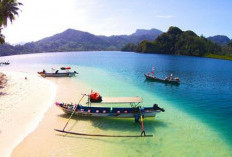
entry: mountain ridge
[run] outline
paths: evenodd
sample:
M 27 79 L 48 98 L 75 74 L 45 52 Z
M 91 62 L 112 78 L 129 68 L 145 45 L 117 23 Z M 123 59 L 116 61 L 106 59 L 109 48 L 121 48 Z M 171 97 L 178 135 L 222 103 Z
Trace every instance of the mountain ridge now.
M 33 53 L 50 52 L 54 52 L 85 51 L 117 51 L 122 50 L 123 46 L 125 49 L 123 50 L 134 50 L 137 44 L 141 44 L 142 41 L 146 41 L 148 47 L 154 46 L 148 42 L 153 42 L 158 36 L 161 40 L 160 36 L 164 36 L 166 34 L 159 30 L 154 28 L 149 30 L 143 29 L 138 29 L 133 33 L 129 35 L 113 35 L 109 36 L 99 35 L 95 35 L 88 32 L 73 29 L 69 28 L 64 31 L 45 38 L 39 40 L 34 42 L 29 42 L 22 45 L 18 45 L 12 46 L 14 45 L 6 44 L 0 45 L 0 56 L 4 56 L 11 55 Z M 218 40 L 221 42 L 226 40 L 226 42 L 231 41 L 225 45 L 226 46 L 222 45 L 222 49 L 224 53 L 231 52 L 232 41 L 226 36 L 218 35 L 212 37 L 220 38 L 222 40 Z M 196 38 L 193 36 L 198 36 L 192 31 L 185 31 L 185 35 L 182 37 L 188 37 L 192 36 L 194 39 L 199 40 Z M 175 28 L 172 33 L 181 33 L 182 31 Z M 201 38 L 205 40 L 209 38 L 205 38 L 202 36 Z M 221 45 L 220 42 L 216 44 Z
M 143 40 L 152 41 L 162 33 L 162 31 L 155 29 L 147 30 L 143 29 L 139 29 L 134 33 L 130 35 L 114 35 L 110 36 L 98 35 L 91 34 L 91 33 L 73 29 L 69 28 L 64 31 L 45 38 L 39 40 L 34 42 L 30 42 L 20 45 L 13 46 L 9 44 L 0 45 L 0 56 L 6 55 L 21 54 L 30 53 L 51 52 L 74 51 L 99 51 L 106 50 L 117 51 L 121 49 L 125 45 L 128 43 L 138 43 Z
M 208 39 L 212 41 L 212 42 L 223 46 L 228 44 L 231 40 L 230 38 L 224 35 L 214 35 L 216 36 L 211 36 L 206 39 Z

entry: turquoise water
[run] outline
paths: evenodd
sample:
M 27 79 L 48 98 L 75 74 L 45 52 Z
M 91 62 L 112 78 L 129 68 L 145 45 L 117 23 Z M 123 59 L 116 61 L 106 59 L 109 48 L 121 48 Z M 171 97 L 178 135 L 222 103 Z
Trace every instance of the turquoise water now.
M 223 60 L 181 56 L 158 55 L 152 54 L 141 54 L 125 52 L 74 52 L 70 53 L 54 53 L 27 55 L 6 57 L 1 59 L 9 59 L 12 64 L 1 68 L 5 68 L 25 70 L 31 69 L 36 70 L 53 66 L 66 65 L 70 65 L 80 73 L 75 79 L 84 81 L 95 90 L 99 91 L 104 96 L 142 96 L 144 101 L 143 105 L 150 106 L 154 103 L 158 103 L 162 107 L 166 109 L 166 113 L 160 113 L 156 119 L 147 119 L 145 125 L 147 133 L 156 135 L 152 140 L 144 140 L 137 142 L 134 140 L 122 140 L 118 139 L 112 144 L 108 141 L 105 143 L 101 141 L 101 145 L 105 146 L 110 150 L 111 154 L 103 153 L 103 155 L 112 155 L 117 149 L 128 151 L 124 156 L 131 156 L 145 153 L 140 151 L 145 150 L 147 156 L 151 156 L 157 153 L 166 156 L 176 155 L 201 156 L 231 156 L 232 142 L 231 129 L 232 131 L 232 101 L 232 75 L 231 71 L 232 67 L 232 62 Z M 92 120 L 90 123 L 102 133 L 131 133 L 136 134 L 140 132 L 140 127 L 133 124 L 133 120 Z M 181 82 L 179 86 L 146 81 L 143 75 L 146 72 L 150 71 L 153 66 L 155 67 L 155 72 L 158 77 L 165 77 L 171 73 L 180 78 Z M 131 146 L 135 151 L 131 150 Z

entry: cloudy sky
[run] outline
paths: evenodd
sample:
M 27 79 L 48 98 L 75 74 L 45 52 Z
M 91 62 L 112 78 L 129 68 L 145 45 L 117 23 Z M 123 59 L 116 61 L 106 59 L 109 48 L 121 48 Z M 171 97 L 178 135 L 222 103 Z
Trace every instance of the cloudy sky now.
M 19 15 L 13 23 L 8 25 L 3 31 L 7 42 L 14 44 L 22 42 L 36 41 L 43 38 L 59 33 L 69 28 L 89 32 L 98 35 L 112 35 L 131 34 L 137 29 L 147 29 L 156 28 L 166 32 L 169 26 L 176 26 L 184 30 L 192 30 L 199 35 L 209 36 L 218 35 L 226 35 L 230 38 L 232 38 L 232 0 L 64 0 L 17 0 L 23 3 Z

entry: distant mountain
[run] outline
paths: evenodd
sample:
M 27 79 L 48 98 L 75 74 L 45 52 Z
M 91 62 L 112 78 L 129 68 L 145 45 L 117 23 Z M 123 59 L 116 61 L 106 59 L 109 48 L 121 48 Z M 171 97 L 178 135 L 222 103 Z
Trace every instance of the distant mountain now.
M 142 41 L 142 40 L 146 40 L 151 41 L 158 37 L 163 32 L 161 31 L 156 29 L 146 30 L 139 29 L 134 33 L 130 35 L 115 35 L 107 37 L 108 36 L 97 36 L 93 34 L 86 32 L 81 31 L 72 29 L 67 29 L 67 30 L 63 32 L 40 40 L 36 42 L 32 42 L 21 45 L 12 46 L 10 45 L 0 45 L 0 56 L 12 54 L 31 53 L 45 52 L 76 51 L 88 51 L 111 50 L 119 50 L 125 45 L 128 43 L 132 43 L 136 44 Z
M 128 43 L 131 43 L 136 44 L 142 41 L 142 40 L 146 40 L 151 41 L 155 39 L 160 35 L 163 33 L 163 32 L 157 29 L 146 30 L 144 29 L 137 29 L 136 32 L 130 35 L 125 35 L 109 36 L 110 37 L 102 36 L 98 36 L 102 39 L 109 42 L 110 43 L 112 43 L 111 47 L 111 51 L 113 47 L 115 51 L 116 50 L 119 50 L 125 45 Z
M 163 32 L 157 29 L 146 30 L 144 29 L 137 29 L 135 33 L 134 33 L 129 36 L 128 35 L 129 40 L 133 41 L 129 43 L 135 43 L 133 44 L 141 42 L 143 40 L 153 41 L 154 40 L 160 35 L 163 33 Z
M 211 40 L 213 43 L 216 43 L 223 46 L 228 44 L 230 41 L 230 40 L 227 36 L 223 35 L 215 35 L 217 36 L 208 37 L 207 39 Z
M 35 50 L 40 52 L 44 52 L 65 51 L 79 51 L 98 50 L 102 50 L 112 44 L 99 37 L 94 35 L 87 32 L 86 32 L 70 29 L 67 30 L 61 33 L 43 39 L 36 42 L 29 43 L 25 44 L 25 47 L 31 47 Z
M 6 56 L 14 54 L 18 54 L 18 53 L 15 48 L 15 47 L 9 44 L 0 44 L 0 56 Z
M 134 36 L 148 35 L 155 34 L 153 35 L 158 34 L 164 33 L 163 32 L 157 29 L 146 30 L 144 29 L 137 29 L 135 33 L 134 33 L 130 35 Z

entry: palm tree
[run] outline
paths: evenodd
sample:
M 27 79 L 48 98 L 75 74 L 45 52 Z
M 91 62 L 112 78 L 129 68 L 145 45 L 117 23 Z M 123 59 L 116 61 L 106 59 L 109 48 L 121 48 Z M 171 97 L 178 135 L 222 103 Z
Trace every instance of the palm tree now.
M 15 15 L 19 15 L 18 14 L 19 9 L 18 6 L 23 4 L 19 2 L 16 1 L 18 0 L 0 0 L 0 43 L 4 43 L 5 42 L 4 38 L 4 34 L 3 36 L 1 32 L 3 26 L 6 27 L 7 25 L 7 21 L 10 20 L 12 24 L 13 19 L 14 21 L 15 19 Z

